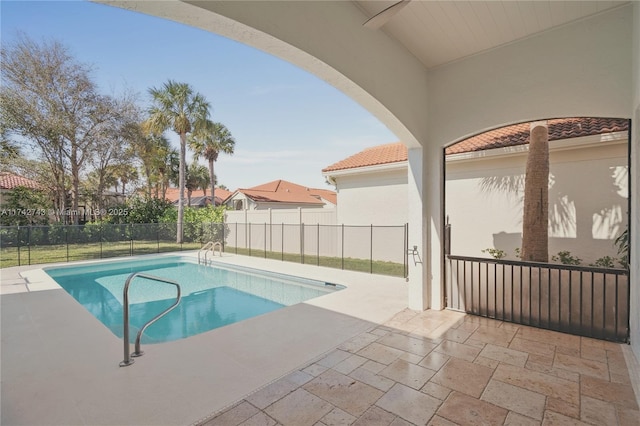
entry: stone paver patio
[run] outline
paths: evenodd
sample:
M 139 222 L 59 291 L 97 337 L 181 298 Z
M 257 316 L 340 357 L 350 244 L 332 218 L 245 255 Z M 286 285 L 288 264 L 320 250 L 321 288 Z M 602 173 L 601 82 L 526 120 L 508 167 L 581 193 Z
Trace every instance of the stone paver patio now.
M 426 311 L 421 313 L 405 310 L 383 325 L 375 327 L 355 337 L 321 358 L 256 391 L 232 406 L 201 421 L 199 425 L 264 425 L 303 426 L 362 425 L 366 426 L 391 425 L 640 425 L 640 413 L 623 353 L 623 345 L 502 322 L 449 311 Z

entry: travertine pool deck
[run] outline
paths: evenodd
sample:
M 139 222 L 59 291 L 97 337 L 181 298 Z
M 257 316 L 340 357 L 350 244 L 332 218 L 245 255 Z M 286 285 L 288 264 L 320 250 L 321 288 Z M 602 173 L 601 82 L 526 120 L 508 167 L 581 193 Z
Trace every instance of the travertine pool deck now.
M 1 425 L 185 425 L 192 424 L 333 349 L 345 341 L 388 319 L 407 306 L 407 284 L 404 279 L 238 256 L 226 256 L 218 261 L 328 281 L 347 286 L 344 290 L 181 340 L 152 345 L 143 345 L 144 355 L 128 367 L 118 367 L 123 358 L 123 342 L 42 271 L 44 265 L 26 266 L 0 270 L 1 404 Z
M 428 311 L 419 313 L 405 309 L 383 325 L 373 327 L 342 344 L 332 352 L 261 389 L 201 423 L 206 426 L 265 425 L 304 426 L 356 425 L 360 426 L 443 425 L 630 425 L 640 425 L 640 414 L 623 351 L 629 350 L 623 345 L 486 319 L 449 311 Z
M 450 311 L 417 312 L 406 309 L 407 283 L 402 279 L 230 255 L 220 261 L 343 284 L 346 290 L 175 342 L 142 346 L 146 354 L 130 367 L 117 367 L 122 356 L 122 342 L 64 291 L 48 280 L 38 266 L 1 269 L 1 425 L 292 425 L 296 426 L 367 425 L 640 425 L 640 413 L 632 382 L 639 382 L 637 364 L 628 346 L 481 318 Z

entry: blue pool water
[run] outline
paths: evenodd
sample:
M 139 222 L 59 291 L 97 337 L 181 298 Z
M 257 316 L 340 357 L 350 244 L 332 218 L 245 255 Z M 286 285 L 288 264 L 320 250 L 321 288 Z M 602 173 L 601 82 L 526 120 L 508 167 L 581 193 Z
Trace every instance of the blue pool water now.
M 177 281 L 181 285 L 182 299 L 179 306 L 146 329 L 142 339 L 142 343 L 157 343 L 181 339 L 333 292 L 343 287 L 312 280 L 302 279 L 245 268 L 237 269 L 224 266 L 216 267 L 199 265 L 189 258 L 174 256 L 151 259 L 96 263 L 76 266 L 45 268 L 45 272 L 117 336 L 123 337 L 123 308 L 122 304 L 124 284 L 131 272 L 141 272 Z M 176 290 L 174 286 L 136 277 L 129 288 L 131 342 L 141 326 L 175 302 Z

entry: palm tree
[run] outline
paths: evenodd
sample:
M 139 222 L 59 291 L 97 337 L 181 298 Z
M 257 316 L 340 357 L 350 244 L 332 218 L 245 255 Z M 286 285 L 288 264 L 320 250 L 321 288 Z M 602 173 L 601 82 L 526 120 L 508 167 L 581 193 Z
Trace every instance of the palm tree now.
M 114 167 L 116 168 L 115 173 L 116 176 L 120 181 L 122 185 L 122 195 L 125 196 L 126 185 L 137 180 L 139 176 L 138 171 L 134 166 L 128 163 L 122 163 Z
M 209 168 L 209 179 L 211 187 L 211 198 L 212 204 L 215 208 L 215 184 L 214 163 L 217 161 L 219 153 L 234 154 L 235 140 L 227 128 L 223 124 L 209 121 L 206 127 L 200 131 L 192 134 L 189 139 L 189 144 L 194 153 L 194 158 L 197 162 L 198 157 L 203 157 L 208 160 Z
M 527 261 L 548 262 L 548 202 L 549 166 L 548 128 L 546 122 L 535 122 L 531 124 L 529 151 L 527 159 L 524 191 L 523 214 L 522 259 Z
M 197 131 L 207 124 L 210 113 L 210 105 L 202 95 L 196 92 L 187 84 L 169 80 L 160 88 L 152 88 L 148 90 L 152 97 L 153 104 L 149 110 L 149 117 L 147 121 L 147 128 L 156 133 L 161 133 L 170 128 L 180 136 L 179 195 L 177 232 L 176 241 L 182 244 L 183 236 L 185 177 L 186 138 L 188 133 Z
M 199 189 L 206 189 L 209 184 L 209 177 L 208 172 L 206 167 L 201 165 L 194 161 L 188 168 L 187 173 L 185 185 L 187 190 L 188 198 L 188 206 L 191 207 L 191 196 L 193 191 Z

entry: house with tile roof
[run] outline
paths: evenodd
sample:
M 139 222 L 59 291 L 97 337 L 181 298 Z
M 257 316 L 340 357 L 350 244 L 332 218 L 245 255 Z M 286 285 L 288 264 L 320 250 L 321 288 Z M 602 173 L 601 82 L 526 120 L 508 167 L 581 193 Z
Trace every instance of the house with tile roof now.
M 200 191 L 195 191 L 192 193 L 191 202 L 191 207 L 203 207 L 211 204 L 211 196 L 206 194 L 210 194 L 210 187 L 205 190 L 202 190 L 202 195 L 200 195 Z M 232 192 L 221 188 L 216 187 L 215 192 L 216 206 L 222 205 L 227 198 L 232 194 Z M 179 188 L 167 188 L 165 198 L 177 206 L 179 198 Z M 185 191 L 185 198 L 186 196 L 186 189 Z
M 565 118 L 547 120 L 550 147 L 549 236 L 549 256 L 567 250 L 587 264 L 603 256 L 618 257 L 613 241 L 627 225 L 628 197 L 628 120 L 604 118 Z M 521 123 L 486 132 L 463 140 L 446 148 L 445 210 L 452 228 L 452 253 L 465 256 L 486 257 L 482 249 L 493 248 L 504 250 L 510 258 L 515 259 L 514 249 L 521 246 L 522 208 L 523 185 L 529 138 L 529 123 Z M 335 185 L 338 196 L 337 223 L 395 225 L 408 222 L 407 149 L 402 142 L 369 148 L 327 167 L 322 171 L 327 181 Z
M 0 205 L 4 203 L 5 201 L 4 197 L 6 193 L 18 187 L 22 187 L 35 190 L 43 190 L 42 186 L 37 182 L 31 179 L 26 178 L 10 172 L 0 172 Z
M 335 191 L 307 187 L 283 180 L 276 180 L 260 185 L 245 189 L 238 189 L 225 200 L 224 204 L 233 210 L 256 210 L 279 209 L 312 208 L 332 208 L 338 203 Z

